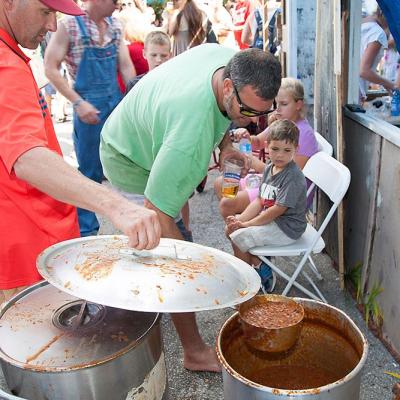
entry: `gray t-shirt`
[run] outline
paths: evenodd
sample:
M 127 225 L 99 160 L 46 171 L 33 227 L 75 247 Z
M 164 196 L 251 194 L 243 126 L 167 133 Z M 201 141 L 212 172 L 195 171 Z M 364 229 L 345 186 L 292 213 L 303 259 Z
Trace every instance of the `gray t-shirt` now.
M 260 187 L 259 194 L 265 208 L 272 207 L 275 203 L 288 208 L 285 213 L 278 217 L 274 220 L 280 229 L 289 237 L 295 240 L 299 238 L 304 232 L 307 224 L 305 216 L 306 212 L 306 181 L 303 174 L 293 160 L 283 170 L 272 176 L 272 163 L 268 164 L 264 173 L 262 183 Z

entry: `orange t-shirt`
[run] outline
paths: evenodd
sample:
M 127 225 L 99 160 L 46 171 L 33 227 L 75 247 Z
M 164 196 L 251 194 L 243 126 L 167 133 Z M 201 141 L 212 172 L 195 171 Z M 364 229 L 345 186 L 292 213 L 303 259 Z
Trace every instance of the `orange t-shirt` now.
M 14 164 L 23 153 L 35 147 L 46 147 L 61 155 L 61 150 L 57 140 L 46 103 L 35 81 L 29 66 L 29 60 L 19 48 L 13 38 L 5 31 L 0 28 L 0 193 L 0 289 L 8 289 L 31 284 L 41 279 L 36 268 L 36 259 L 39 253 L 52 244 L 79 236 L 76 208 L 61 202 L 34 188 L 25 181 L 18 179 L 13 168 Z
M 250 14 L 252 10 L 251 2 L 248 0 L 240 0 L 236 1 L 234 9 L 232 14 L 232 18 L 234 27 L 234 35 L 236 42 L 241 50 L 249 47 L 248 45 L 242 42 L 241 37 L 246 21 Z

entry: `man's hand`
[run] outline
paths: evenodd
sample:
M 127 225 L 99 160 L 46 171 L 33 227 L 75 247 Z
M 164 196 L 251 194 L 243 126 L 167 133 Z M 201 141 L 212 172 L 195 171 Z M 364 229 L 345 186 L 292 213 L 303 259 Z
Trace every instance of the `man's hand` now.
M 220 170 L 223 171 L 224 163 L 224 161 L 230 159 L 234 159 L 241 160 L 243 163 L 241 174 L 242 177 L 246 176 L 251 166 L 252 160 L 251 162 L 251 157 L 237 150 L 233 147 L 222 150 L 220 153 L 219 158 Z
M 161 226 L 156 212 L 143 207 L 138 206 L 130 202 L 126 202 L 122 207 L 116 207 L 115 213 L 111 214 L 111 222 L 126 235 L 128 236 L 130 246 L 140 250 L 145 249 L 151 249 L 157 246 L 159 243 L 161 235 Z
M 91 124 L 94 125 L 99 123 L 100 119 L 98 115 L 100 111 L 96 109 L 93 105 L 86 101 L 82 101 L 80 104 L 75 107 L 75 110 L 79 117 L 81 121 L 87 124 Z
M 233 130 L 232 129 L 231 133 L 233 137 L 233 141 L 237 143 L 243 138 L 245 138 L 249 140 L 251 140 L 251 138 L 250 134 L 246 128 L 238 128 Z

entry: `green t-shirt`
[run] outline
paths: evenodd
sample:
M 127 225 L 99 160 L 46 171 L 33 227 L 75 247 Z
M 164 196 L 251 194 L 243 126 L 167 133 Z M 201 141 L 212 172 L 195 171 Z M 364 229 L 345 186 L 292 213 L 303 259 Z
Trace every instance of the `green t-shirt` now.
M 147 199 L 163 212 L 172 217 L 176 216 L 195 188 L 206 175 L 211 154 L 213 150 L 221 141 L 230 121 L 224 117 L 218 108 L 212 88 L 212 76 L 217 69 L 224 67 L 234 54 L 234 50 L 213 44 L 205 44 L 194 48 L 172 59 L 146 74 L 134 87 L 114 110 L 103 127 L 100 154 L 105 176 L 114 185 L 127 192 L 144 194 Z

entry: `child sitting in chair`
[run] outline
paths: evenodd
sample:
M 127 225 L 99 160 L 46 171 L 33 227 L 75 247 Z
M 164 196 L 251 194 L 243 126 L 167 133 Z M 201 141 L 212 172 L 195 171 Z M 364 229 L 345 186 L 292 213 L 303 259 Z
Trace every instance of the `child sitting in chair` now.
M 304 175 L 293 160 L 298 146 L 299 136 L 299 130 L 295 124 L 288 119 L 276 121 L 270 126 L 266 142 L 267 150 L 269 154 L 270 162 L 266 167 L 257 199 L 256 197 L 239 216 L 227 216 L 225 232 L 231 240 L 235 256 L 254 266 L 261 277 L 263 292 L 272 292 L 276 282 L 276 276 L 270 267 L 248 252 L 252 247 L 274 245 L 288 245 L 300 238 L 306 228 L 306 184 Z

